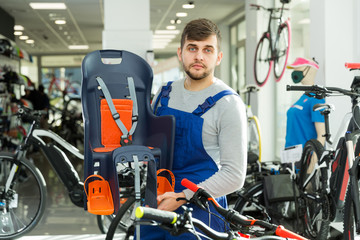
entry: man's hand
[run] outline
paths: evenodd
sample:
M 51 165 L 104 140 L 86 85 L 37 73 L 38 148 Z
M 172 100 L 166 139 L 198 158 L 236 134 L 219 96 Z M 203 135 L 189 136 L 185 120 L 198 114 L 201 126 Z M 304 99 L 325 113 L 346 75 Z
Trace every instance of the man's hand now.
M 171 192 L 167 192 L 163 194 L 158 196 L 157 199 L 160 204 L 158 205 L 158 209 L 163 210 L 170 211 L 174 211 L 177 209 L 187 201 L 183 200 L 180 200 L 178 201 L 175 199 L 180 198 L 185 198 L 185 194 L 183 192 L 177 193 Z

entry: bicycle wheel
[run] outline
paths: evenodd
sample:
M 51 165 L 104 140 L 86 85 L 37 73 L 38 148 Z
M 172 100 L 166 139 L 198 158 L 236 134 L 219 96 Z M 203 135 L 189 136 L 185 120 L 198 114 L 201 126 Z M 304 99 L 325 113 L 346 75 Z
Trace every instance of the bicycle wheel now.
M 306 231 L 312 239 L 326 239 L 329 232 L 329 201 L 326 194 L 324 192 L 327 179 L 327 174 L 326 169 L 322 168 L 316 170 L 312 176 L 315 164 L 321 156 L 323 152 L 323 147 L 321 143 L 315 139 L 313 139 L 308 141 L 305 145 L 301 159 L 301 166 L 300 171 L 299 186 L 301 194 L 300 198 L 302 199 L 304 206 L 303 220 Z M 310 175 L 312 177 L 307 181 L 307 180 Z
M 269 221 L 270 218 L 267 213 L 264 200 L 263 189 L 263 182 L 261 181 L 255 183 L 244 189 L 244 191 L 240 192 L 237 200 L 235 204 L 234 209 L 235 210 L 241 214 L 246 216 L 250 216 L 256 219 Z
M 289 54 L 291 36 L 291 32 L 289 23 L 287 20 L 285 23 L 281 24 L 278 30 L 274 50 L 275 48 L 274 69 L 274 73 L 277 82 L 280 81 L 285 71 Z
M 258 118 L 255 116 L 251 116 L 253 117 L 248 118 L 248 152 L 255 153 L 258 157 L 259 162 L 261 162 L 261 133 L 260 124 Z
M 254 63 L 254 75 L 256 84 L 261 87 L 265 84 L 269 77 L 271 69 L 273 63 L 271 57 L 271 48 L 269 36 L 269 33 L 264 33 L 264 34 L 259 41 L 256 48 Z
M 343 222 L 344 230 L 344 239 L 347 240 L 353 240 L 360 239 L 360 233 L 357 233 L 356 230 L 355 220 L 354 211 L 354 203 L 351 196 L 352 194 L 352 190 L 351 185 L 349 185 L 345 200 L 344 217 L 344 224 Z M 360 185 L 360 181 L 359 170 L 357 167 L 355 171 L 355 176 L 357 176 L 357 180 L 359 187 Z M 360 188 L 358 191 L 360 192 Z
M 97 215 L 97 222 L 99 229 L 103 234 L 107 234 L 109 228 L 112 222 L 116 215 L 112 214 L 110 215 Z M 115 231 L 115 233 L 122 233 L 121 227 L 120 229 Z
M 0 155 L 0 188 L 1 192 L 0 205 L 0 239 L 10 239 L 17 238 L 31 231 L 40 221 L 45 209 L 46 203 L 46 184 L 39 170 L 31 163 L 27 160 L 21 159 L 13 180 L 8 191 L 5 193 L 5 184 L 9 176 L 11 168 L 13 167 L 16 161 L 13 154 L 1 152 Z
M 116 231 L 116 233 L 121 232 L 126 234 L 126 235 L 125 239 L 129 239 L 129 237 L 134 235 L 134 228 L 133 224 L 135 220 L 135 213 L 134 215 L 135 207 L 135 198 L 134 196 L 130 196 L 126 201 L 120 208 L 114 219 L 112 221 L 108 229 L 106 237 L 106 240 L 112 240 Z

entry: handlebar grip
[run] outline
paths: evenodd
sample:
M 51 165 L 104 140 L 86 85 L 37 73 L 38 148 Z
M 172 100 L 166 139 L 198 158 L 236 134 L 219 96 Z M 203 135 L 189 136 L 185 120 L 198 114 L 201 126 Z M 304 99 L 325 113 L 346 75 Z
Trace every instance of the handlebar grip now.
M 349 69 L 360 69 L 360 63 L 345 63 L 345 67 Z
M 135 212 L 135 216 L 140 219 L 140 218 L 144 218 L 154 220 L 158 222 L 168 224 L 172 224 L 176 223 L 177 219 L 177 215 L 175 212 L 171 212 L 162 210 L 154 209 L 156 208 L 142 207 L 137 207 L 137 208 Z
M 300 240 L 307 240 L 307 238 L 301 236 L 293 232 L 286 229 L 281 225 L 279 226 L 278 226 L 275 232 L 276 235 L 284 238 L 288 238 Z
M 289 91 L 307 91 L 312 90 L 313 86 L 299 86 L 287 85 L 287 86 L 286 90 Z
M 181 185 L 189 189 L 194 192 L 198 192 L 197 191 L 200 187 L 196 185 L 196 184 L 185 178 L 183 180 L 182 178 Z

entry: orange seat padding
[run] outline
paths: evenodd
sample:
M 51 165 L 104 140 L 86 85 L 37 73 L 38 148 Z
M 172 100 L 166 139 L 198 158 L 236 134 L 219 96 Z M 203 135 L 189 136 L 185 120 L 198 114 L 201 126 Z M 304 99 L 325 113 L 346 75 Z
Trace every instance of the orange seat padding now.
M 106 99 L 102 99 L 100 107 L 101 115 L 101 142 L 104 147 L 98 148 L 93 149 L 93 151 L 98 152 L 109 152 L 119 147 L 121 147 L 120 143 L 121 137 L 123 134 L 117 125 L 112 115 L 109 107 L 107 103 Z M 114 105 L 116 110 L 120 116 L 120 119 L 128 131 L 131 129 L 132 123 L 132 119 L 133 101 L 129 99 L 112 99 Z

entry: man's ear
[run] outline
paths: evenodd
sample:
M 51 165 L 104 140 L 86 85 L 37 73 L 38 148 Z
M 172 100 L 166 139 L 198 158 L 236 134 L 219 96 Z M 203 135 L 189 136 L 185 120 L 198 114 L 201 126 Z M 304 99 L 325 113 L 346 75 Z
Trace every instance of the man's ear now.
M 221 50 L 218 54 L 216 64 L 216 66 L 220 65 L 223 55 L 223 53 Z
M 178 59 L 181 63 L 182 61 L 182 55 L 181 57 L 182 52 L 180 46 L 177 51 Z

